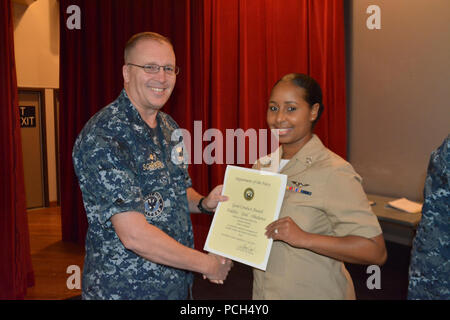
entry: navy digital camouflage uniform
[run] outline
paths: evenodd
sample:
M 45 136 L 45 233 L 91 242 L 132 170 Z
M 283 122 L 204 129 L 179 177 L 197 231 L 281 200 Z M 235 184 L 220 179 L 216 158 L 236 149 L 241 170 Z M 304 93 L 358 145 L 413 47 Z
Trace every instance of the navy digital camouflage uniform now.
M 450 176 L 450 134 L 441 146 L 436 150 L 432 152 L 428 168 L 424 191 L 424 203 L 422 211 L 422 217 L 413 244 L 409 274 L 408 299 L 424 299 L 428 300 L 435 299 L 450 299 L 450 190 L 449 186 Z
M 157 117 L 158 126 L 153 130 L 145 123 L 123 89 L 118 98 L 112 103 L 101 110 L 88 121 L 76 140 L 72 155 L 75 171 L 78 177 L 89 224 L 86 239 L 86 252 L 83 271 L 82 292 L 82 299 L 186 299 L 194 278 L 190 272 L 154 263 L 139 256 L 124 247 L 117 235 L 110 220 L 113 215 L 121 212 L 136 211 L 145 215 L 147 222 L 157 227 L 185 246 L 193 247 L 193 235 L 186 190 L 192 184 L 185 164 L 171 157 L 180 157 L 173 149 L 181 142 L 171 141 L 172 132 L 179 127 L 170 116 L 162 112 L 158 112 Z

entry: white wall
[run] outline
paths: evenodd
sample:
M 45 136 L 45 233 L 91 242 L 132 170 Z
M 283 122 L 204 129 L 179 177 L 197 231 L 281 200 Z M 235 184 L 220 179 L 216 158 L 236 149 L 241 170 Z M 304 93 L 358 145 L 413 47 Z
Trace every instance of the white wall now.
M 366 192 L 395 197 L 406 197 L 412 200 L 423 201 L 423 190 L 427 167 L 431 151 L 438 147 L 450 132 L 450 0 L 353 0 L 347 2 L 348 79 L 349 135 L 349 144 L 348 159 L 362 176 Z M 381 10 L 381 30 L 369 30 L 366 26 L 366 21 L 369 16 L 366 12 L 368 5 L 378 5 Z

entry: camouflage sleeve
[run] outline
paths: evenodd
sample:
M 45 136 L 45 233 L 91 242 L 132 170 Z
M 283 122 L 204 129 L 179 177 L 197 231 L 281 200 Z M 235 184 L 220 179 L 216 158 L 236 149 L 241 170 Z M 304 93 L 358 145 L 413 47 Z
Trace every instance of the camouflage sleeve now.
M 98 219 L 102 225 L 111 226 L 110 218 L 117 213 L 131 211 L 144 212 L 144 204 L 142 198 L 141 190 L 133 166 L 133 161 L 132 156 L 125 144 L 110 137 L 96 137 L 95 142 L 90 148 L 85 148 L 85 151 L 79 153 L 78 159 L 83 165 L 83 169 L 80 175 L 80 185 L 83 192 L 83 197 L 88 199 L 88 200 L 95 210 L 87 213 L 89 219 Z
M 448 135 L 442 145 L 431 153 L 431 155 L 428 166 L 424 189 L 424 204 L 422 210 L 422 217 L 417 229 L 415 237 L 413 241 L 409 271 L 408 299 L 435 300 L 450 300 L 450 294 L 450 201 L 450 135 Z

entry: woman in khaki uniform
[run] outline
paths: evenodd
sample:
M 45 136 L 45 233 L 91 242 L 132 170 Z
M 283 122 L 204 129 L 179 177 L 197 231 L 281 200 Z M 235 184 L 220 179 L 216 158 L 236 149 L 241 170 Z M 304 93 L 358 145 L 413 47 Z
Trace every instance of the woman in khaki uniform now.
M 267 226 L 266 236 L 274 239 L 266 271 L 254 269 L 253 299 L 354 299 L 355 295 L 352 281 L 342 262 L 383 265 L 387 257 L 384 240 L 377 218 L 372 212 L 361 184 L 361 178 L 349 163 L 325 147 L 313 132 L 314 125 L 318 121 L 323 110 L 321 89 L 317 82 L 309 76 L 301 74 L 288 74 L 278 81 L 272 90 L 267 113 L 267 122 L 270 128 L 278 130 L 281 147 L 276 158 L 266 157 L 258 160 L 254 167 L 263 170 L 274 167 L 274 163 L 279 164 L 275 170 L 288 176 L 288 183 L 279 219 Z

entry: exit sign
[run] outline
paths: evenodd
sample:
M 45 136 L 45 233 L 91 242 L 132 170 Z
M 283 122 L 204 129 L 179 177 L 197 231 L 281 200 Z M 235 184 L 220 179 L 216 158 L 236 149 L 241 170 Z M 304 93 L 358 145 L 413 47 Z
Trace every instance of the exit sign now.
M 35 106 L 19 106 L 20 112 L 20 124 L 21 128 L 25 128 L 36 127 L 36 110 Z

